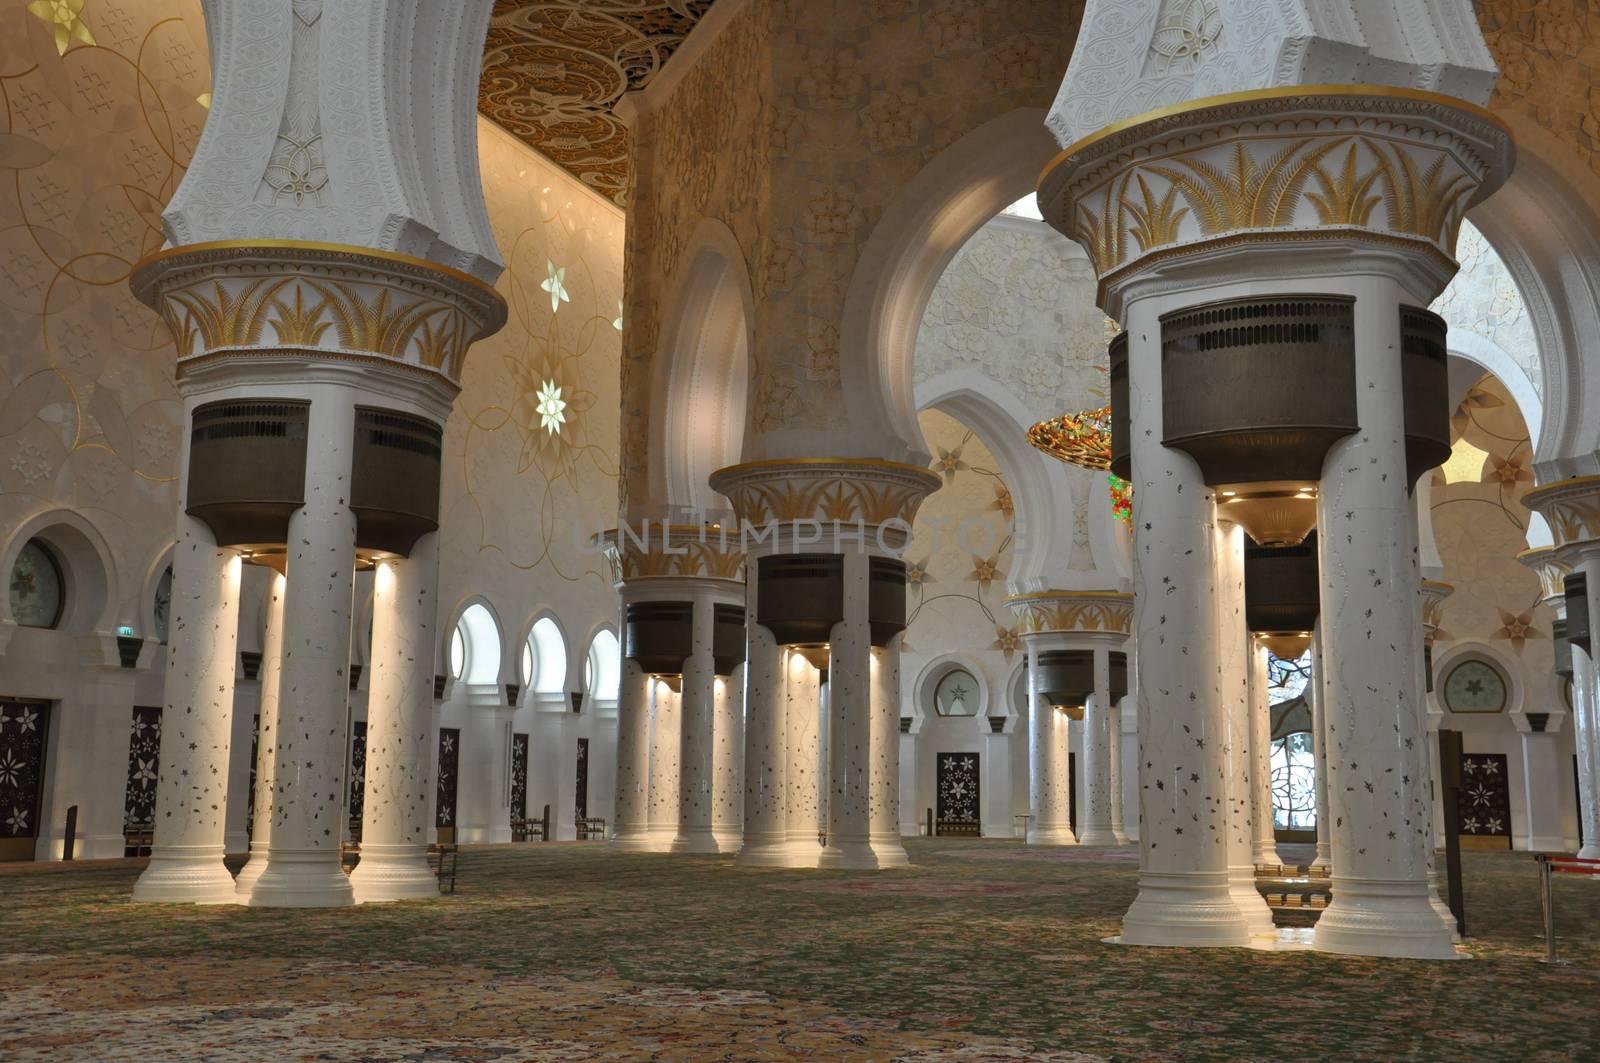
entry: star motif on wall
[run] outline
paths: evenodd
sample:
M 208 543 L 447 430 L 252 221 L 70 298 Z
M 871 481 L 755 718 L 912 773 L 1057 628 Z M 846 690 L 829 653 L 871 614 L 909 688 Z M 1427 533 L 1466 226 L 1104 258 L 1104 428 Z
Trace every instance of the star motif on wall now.
M 554 381 L 545 380 L 537 393 L 536 411 L 542 428 L 549 434 L 558 434 L 565 423 L 567 403 L 562 396 L 562 389 Z
M 95 45 L 95 38 L 80 16 L 86 0 L 35 0 L 28 4 L 28 11 L 52 26 L 58 53 L 64 55 L 74 38 L 87 45 Z
M 553 261 L 547 259 L 548 278 L 541 283 L 540 287 L 551 295 L 552 313 L 558 312 L 561 301 L 571 302 L 570 297 L 566 289 L 564 280 L 566 267 L 556 267 Z

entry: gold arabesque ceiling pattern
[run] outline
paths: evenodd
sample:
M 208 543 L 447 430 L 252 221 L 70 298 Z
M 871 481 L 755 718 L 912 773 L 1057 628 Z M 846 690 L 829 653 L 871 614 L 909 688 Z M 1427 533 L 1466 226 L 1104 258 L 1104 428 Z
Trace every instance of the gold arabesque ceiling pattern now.
M 624 201 L 628 178 L 627 130 L 612 112 L 623 94 L 645 87 L 712 5 L 713 0 L 497 0 L 491 17 L 480 84 L 479 111 L 602 194 L 620 204 Z

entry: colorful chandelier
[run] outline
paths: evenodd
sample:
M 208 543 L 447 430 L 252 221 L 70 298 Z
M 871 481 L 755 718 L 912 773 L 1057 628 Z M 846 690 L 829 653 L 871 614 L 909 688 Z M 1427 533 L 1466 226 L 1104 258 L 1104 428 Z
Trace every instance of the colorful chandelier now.
M 1064 462 L 1095 470 L 1106 471 L 1111 494 L 1113 515 L 1124 522 L 1132 523 L 1131 484 L 1109 472 L 1111 460 L 1111 408 L 1107 407 L 1067 414 L 1035 424 L 1027 432 L 1028 443 Z

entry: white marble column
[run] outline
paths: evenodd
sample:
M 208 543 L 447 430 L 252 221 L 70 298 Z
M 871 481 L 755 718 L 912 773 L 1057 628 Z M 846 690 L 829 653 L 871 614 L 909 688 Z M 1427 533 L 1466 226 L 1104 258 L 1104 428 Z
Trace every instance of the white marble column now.
M 1254 641 L 1246 626 L 1245 553 L 1246 533 L 1238 524 L 1219 521 L 1216 527 L 1218 657 L 1219 695 L 1226 719 L 1226 839 L 1230 895 L 1249 924 L 1252 937 L 1276 937 L 1271 910 L 1255 885 L 1254 832 L 1255 768 L 1251 738 L 1252 699 L 1250 678 Z
M 247 902 L 255 883 L 265 868 L 270 841 L 273 804 L 272 776 L 275 765 L 276 729 L 281 677 L 284 607 L 286 584 L 283 574 L 273 571 L 266 590 L 266 620 L 260 664 L 260 698 L 258 708 L 255 793 L 249 857 L 235 880 L 236 893 Z
M 1130 844 L 1131 837 L 1126 833 L 1123 816 L 1125 793 L 1125 757 L 1123 727 L 1124 709 L 1126 698 L 1117 700 L 1110 716 L 1110 759 L 1111 827 L 1115 842 L 1118 846 Z M 1134 664 L 1130 661 L 1130 672 Z
M 1225 769 L 1226 722 L 1217 689 L 1218 647 L 1215 601 L 1214 500 L 1192 457 L 1162 445 L 1161 329 L 1156 308 L 1148 299 L 1130 303 L 1127 313 L 1134 492 L 1135 633 L 1138 647 L 1141 874 L 1138 895 L 1123 919 L 1123 943 L 1149 945 L 1231 946 L 1248 944 L 1248 924 L 1229 893 Z
M 712 798 L 713 810 L 712 829 L 719 853 L 736 853 L 742 844 L 743 812 L 742 763 L 744 747 L 744 723 L 743 698 L 745 665 L 735 667 L 732 676 L 716 678 L 713 732 L 714 747 Z
M 1041 650 L 1055 648 L 1054 643 L 1042 643 L 1040 635 L 1025 638 L 1028 661 L 1030 819 L 1027 834 L 1027 843 L 1033 845 L 1077 845 L 1070 823 L 1070 780 L 1068 771 L 1066 718 L 1051 705 L 1041 689 L 1039 658 Z
M 1270 682 L 1267 648 L 1252 637 L 1250 649 L 1249 708 L 1250 754 L 1252 772 L 1250 789 L 1252 801 L 1252 863 L 1257 866 L 1280 865 L 1281 859 L 1276 848 L 1270 757 L 1271 739 Z M 1313 739 L 1321 746 L 1314 733 Z
M 1523 767 L 1524 797 L 1528 826 L 1526 849 L 1536 852 L 1569 852 L 1572 839 L 1566 838 L 1564 830 L 1563 788 L 1558 784 L 1571 769 L 1561 747 L 1559 730 L 1548 729 L 1552 723 L 1558 726 L 1563 716 L 1552 713 L 1546 723 L 1546 730 L 1534 731 L 1524 717 L 1515 718 L 1519 726 Z
M 713 655 L 713 600 L 705 593 L 696 593 L 692 599 L 691 654 L 683 664 L 680 708 L 679 811 L 677 832 L 671 843 L 671 851 L 683 853 L 715 853 L 719 849 L 713 833 L 713 789 L 716 749 L 715 741 L 716 695 L 717 680 Z
M 434 777 L 431 770 L 434 655 L 438 602 L 438 532 L 429 532 L 417 540 L 408 557 L 380 561 L 374 574 L 372 643 L 368 701 L 361 857 L 349 880 L 357 903 L 437 897 L 438 883 L 428 864 L 426 854 L 431 824 L 427 811 Z
M 273 817 L 267 864 L 252 890 L 250 902 L 254 906 L 317 907 L 353 904 L 350 882 L 341 869 L 340 844 L 348 721 L 348 696 L 356 518 L 349 506 L 355 407 L 348 389 L 329 386 L 312 389 L 305 468 L 305 503 L 289 520 L 282 665 L 273 787 Z
M 785 819 L 789 866 L 815 867 L 821 851 L 818 839 L 820 801 L 819 759 L 825 747 L 821 743 L 821 674 L 799 652 L 789 652 L 785 689 L 786 749 L 787 757 Z
M 1600 671 L 1595 658 L 1600 655 L 1600 637 L 1594 633 L 1600 626 L 1600 544 L 1586 544 L 1581 546 L 1573 568 L 1584 575 L 1593 652 L 1587 653 L 1577 645 L 1572 645 L 1574 746 L 1577 759 L 1579 799 L 1583 844 L 1578 854 L 1582 859 L 1600 859 Z
M 1093 651 L 1094 692 L 1086 704 L 1083 734 L 1084 807 L 1079 842 L 1090 846 L 1109 846 L 1117 844 L 1111 817 L 1112 792 L 1111 785 L 1111 729 L 1115 709 L 1110 697 L 1110 664 L 1109 649 L 1097 646 Z
M 872 650 L 870 782 L 871 790 L 870 839 L 877 868 L 910 866 L 900 833 L 900 670 L 902 633 L 890 638 L 888 646 Z
M 743 838 L 735 863 L 750 866 L 781 866 L 787 863 L 787 731 L 786 698 L 788 654 L 778 648 L 769 629 L 747 619 L 747 659 L 745 665 L 744 748 L 742 778 L 743 786 Z M 753 565 L 748 573 L 747 618 L 755 617 L 759 589 Z
M 830 638 L 830 661 L 827 706 L 829 714 L 828 737 L 827 844 L 819 857 L 819 867 L 871 869 L 878 867 L 871 843 L 871 735 L 874 686 L 873 657 L 868 616 L 868 573 L 870 558 L 864 551 L 843 554 L 843 620 L 834 625 Z
M 1318 504 L 1322 637 L 1328 665 L 1323 685 L 1334 898 L 1317 923 L 1313 941 L 1318 950 L 1363 955 L 1452 958 L 1451 929 L 1434 908 L 1429 876 L 1432 815 L 1417 663 L 1423 653 L 1414 510 L 1407 495 L 1399 307 L 1404 295 L 1394 281 L 1374 274 L 1347 279 L 1353 295 L 1358 431 L 1335 442 L 1325 461 Z
M 652 712 L 649 802 L 649 826 L 650 848 L 654 851 L 668 851 L 678 832 L 681 794 L 680 787 L 681 694 L 672 689 L 665 680 L 657 679 L 652 684 Z
M 1329 775 L 1327 754 L 1329 745 L 1325 716 L 1326 694 L 1324 683 L 1326 657 L 1324 653 L 1320 621 L 1311 646 L 1311 676 L 1303 695 L 1308 699 L 1312 718 L 1317 838 L 1315 855 L 1311 867 L 1325 872 L 1332 868 L 1331 821 L 1329 794 Z M 1433 763 L 1437 765 L 1437 746 L 1435 741 L 1433 751 Z M 1430 797 L 1438 791 L 1430 788 Z M 1425 742 L 1430 736 L 1424 735 Z
M 208 525 L 184 513 L 185 503 L 180 499 L 170 604 L 170 632 L 151 861 L 134 885 L 133 900 L 143 902 L 235 903 L 237 899 L 233 877 L 224 865 L 227 785 L 231 740 L 241 562 L 237 552 L 218 548 Z M 181 484 L 186 484 L 190 433 L 183 433 Z
M 649 848 L 649 797 L 651 752 L 650 731 L 650 707 L 652 680 L 632 657 L 622 659 L 618 698 L 617 754 L 614 843 L 619 849 L 644 850 Z

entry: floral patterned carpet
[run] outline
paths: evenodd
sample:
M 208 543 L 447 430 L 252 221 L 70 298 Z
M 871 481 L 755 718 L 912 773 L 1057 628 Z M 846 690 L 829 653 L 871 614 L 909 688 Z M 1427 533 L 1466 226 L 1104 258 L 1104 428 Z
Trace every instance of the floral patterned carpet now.
M 827 1059 L 1136 1061 L 1600 1060 L 1600 881 L 1557 880 L 1562 952 L 1572 966 L 1544 966 L 1534 864 L 1523 854 L 1467 854 L 1468 961 L 1437 963 L 1340 958 L 1305 952 L 1134 949 L 1105 944 L 1136 889 L 1133 850 L 1031 850 L 1009 841 L 911 840 L 912 870 L 874 874 L 734 869 L 730 859 L 616 853 L 595 842 L 464 849 L 456 894 L 438 901 L 318 911 L 136 906 L 126 900 L 141 861 L 74 865 L 0 865 L 0 1060 L 686 1060 Z

